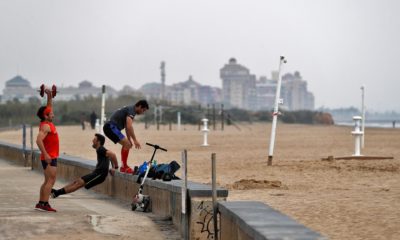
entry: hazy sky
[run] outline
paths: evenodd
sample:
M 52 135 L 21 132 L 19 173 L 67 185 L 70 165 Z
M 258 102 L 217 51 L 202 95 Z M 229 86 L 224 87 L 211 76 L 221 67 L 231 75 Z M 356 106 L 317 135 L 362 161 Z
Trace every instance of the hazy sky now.
M 394 0 L 303 0 L 242 0 L 157 0 L 128 0 L 124 1 L 112 0 L 0 0 L 0 91 L 2 92 L 6 81 L 19 74 L 31 81 L 33 86 L 38 86 L 42 83 L 62 85 L 76 85 L 85 78 L 98 86 L 108 84 L 119 90 L 124 84 L 137 88 L 148 82 L 160 81 L 159 63 L 166 60 L 166 81 L 168 85 L 187 80 L 189 75 L 202 84 L 222 87 L 222 82 L 219 76 L 219 69 L 233 57 L 258 77 L 264 75 L 271 77 L 271 71 L 277 69 L 280 54 L 289 59 L 284 72 L 299 71 L 308 84 L 308 89 L 314 93 L 317 107 L 344 107 L 361 105 L 361 84 L 366 86 L 366 109 L 378 111 L 395 110 L 400 111 L 400 13 L 400 1 Z

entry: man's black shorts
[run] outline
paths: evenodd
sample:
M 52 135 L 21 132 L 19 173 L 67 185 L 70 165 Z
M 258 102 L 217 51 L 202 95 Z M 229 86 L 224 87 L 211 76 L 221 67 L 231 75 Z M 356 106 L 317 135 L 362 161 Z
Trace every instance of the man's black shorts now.
M 55 159 L 51 159 L 50 166 L 57 167 L 57 158 L 53 158 Z M 41 163 L 44 170 L 46 169 L 49 164 L 46 160 L 41 160 Z
M 103 129 L 104 134 L 111 140 L 115 143 L 113 144 L 115 144 L 121 141 L 125 137 L 121 132 L 116 126 L 115 124 L 108 122 L 104 124 Z
M 85 183 L 85 188 L 88 189 L 89 189 L 103 182 L 106 178 L 108 174 L 108 171 L 106 171 L 102 173 L 97 172 L 93 172 L 84 176 L 81 177 L 82 179 Z

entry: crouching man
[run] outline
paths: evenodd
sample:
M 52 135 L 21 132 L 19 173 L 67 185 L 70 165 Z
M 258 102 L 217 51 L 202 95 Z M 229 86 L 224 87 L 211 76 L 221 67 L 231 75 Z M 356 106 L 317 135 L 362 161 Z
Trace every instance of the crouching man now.
M 99 134 L 95 134 L 92 147 L 96 149 L 97 157 L 97 164 L 95 170 L 91 173 L 81 177 L 77 179 L 71 183 L 58 190 L 52 189 L 51 194 L 52 198 L 57 198 L 58 196 L 70 193 L 75 191 L 83 187 L 89 189 L 95 186 L 104 182 L 109 172 L 112 176 L 115 174 L 115 170 L 118 170 L 118 162 L 116 156 L 112 151 L 108 150 L 104 147 L 105 139 L 103 135 Z M 109 168 L 110 160 L 111 160 L 112 168 L 110 171 Z

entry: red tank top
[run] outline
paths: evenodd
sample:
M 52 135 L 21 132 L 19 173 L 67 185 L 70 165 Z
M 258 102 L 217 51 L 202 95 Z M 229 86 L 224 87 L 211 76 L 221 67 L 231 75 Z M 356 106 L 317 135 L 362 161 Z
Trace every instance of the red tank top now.
M 58 134 L 56 128 L 52 122 L 41 122 L 39 128 L 40 129 L 41 129 L 43 125 L 47 125 L 50 127 L 50 131 L 43 140 L 44 146 L 45 149 L 51 158 L 52 159 L 57 158 L 59 155 L 59 141 Z M 40 156 L 40 159 L 43 160 L 45 159 L 44 156 L 43 152 Z

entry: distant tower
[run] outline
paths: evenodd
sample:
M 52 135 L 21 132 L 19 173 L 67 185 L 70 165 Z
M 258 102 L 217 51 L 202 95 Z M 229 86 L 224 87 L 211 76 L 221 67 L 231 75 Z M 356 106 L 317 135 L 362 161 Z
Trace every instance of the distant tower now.
M 161 70 L 161 100 L 164 100 L 165 94 L 165 62 L 163 61 L 162 60 L 160 68 Z

